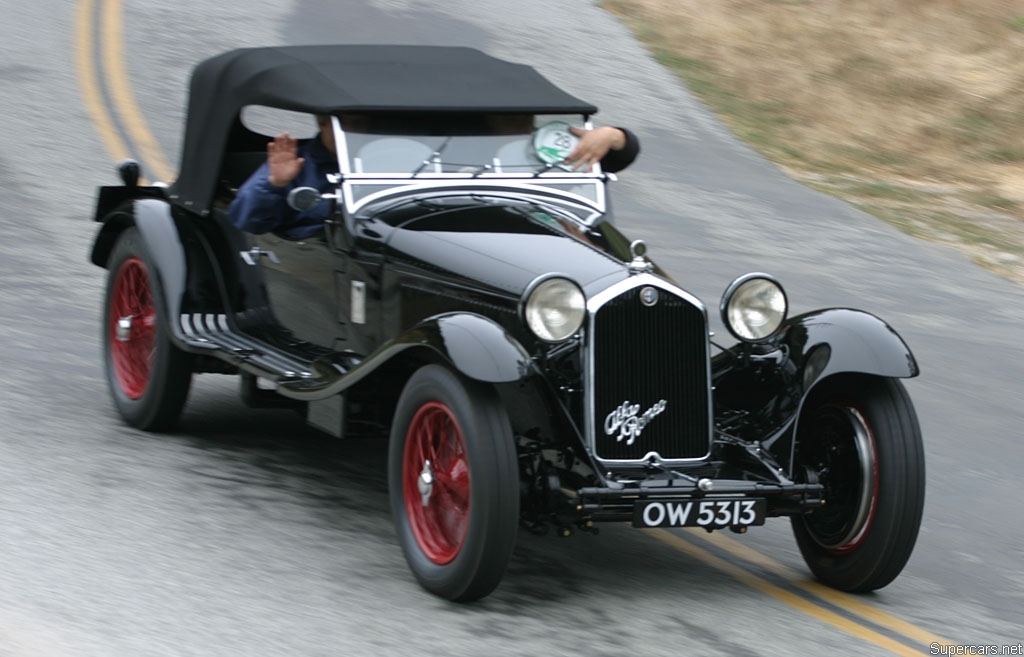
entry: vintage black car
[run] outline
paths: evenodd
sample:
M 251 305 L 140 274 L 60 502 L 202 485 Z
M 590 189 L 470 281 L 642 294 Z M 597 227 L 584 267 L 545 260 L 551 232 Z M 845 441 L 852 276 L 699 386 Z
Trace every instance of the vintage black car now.
M 901 572 L 913 549 L 921 519 L 925 481 L 922 439 L 913 406 L 899 379 L 919 374 L 913 354 L 892 327 L 865 311 L 832 308 L 787 318 L 787 299 L 779 282 L 764 273 L 743 274 L 726 287 L 718 311 L 737 343 L 724 348 L 712 344 L 706 307 L 648 259 L 642 242 L 628 240 L 611 221 L 607 195 L 612 173 L 575 171 L 560 162 L 572 141 L 565 124 L 585 125 L 597 108 L 557 88 L 534 70 L 465 48 L 404 46 L 309 46 L 234 50 L 200 63 L 193 73 L 180 176 L 171 186 L 141 184 L 138 165 L 121 164 L 122 185 L 101 187 L 95 217 L 101 224 L 90 259 L 108 270 L 103 332 L 105 366 L 113 403 L 128 424 L 146 430 L 168 429 L 180 415 L 194 373 L 237 373 L 248 404 L 293 406 L 314 426 L 339 438 L 362 426 L 389 426 L 389 489 L 397 536 L 412 571 L 424 588 L 453 601 L 487 596 L 500 583 L 519 530 L 596 533 L 598 522 L 742 532 L 772 516 L 789 516 L 803 557 L 819 579 L 842 590 L 866 591 L 885 586 Z M 266 158 L 267 136 L 246 127 L 243 112 L 254 106 L 327 116 L 337 150 L 337 173 L 329 176 L 329 190 L 293 189 L 287 201 L 297 210 L 327 203 L 332 210 L 319 233 L 299 240 L 282 233 L 243 234 L 225 214 L 235 192 Z

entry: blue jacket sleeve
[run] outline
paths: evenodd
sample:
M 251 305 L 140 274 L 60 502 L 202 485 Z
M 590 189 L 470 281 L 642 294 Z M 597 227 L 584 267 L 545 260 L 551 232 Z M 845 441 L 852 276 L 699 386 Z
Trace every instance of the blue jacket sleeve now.
M 236 227 L 246 232 L 257 234 L 266 233 L 286 223 L 289 210 L 286 201 L 288 186 L 277 188 L 268 182 L 269 168 L 265 163 L 242 185 L 228 210 L 229 218 Z

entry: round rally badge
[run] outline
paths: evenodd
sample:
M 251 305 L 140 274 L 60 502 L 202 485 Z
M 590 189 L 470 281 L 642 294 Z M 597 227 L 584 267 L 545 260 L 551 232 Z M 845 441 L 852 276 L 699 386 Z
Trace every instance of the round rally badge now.
M 536 156 L 544 163 L 560 166 L 564 169 L 571 170 L 570 166 L 563 164 L 564 160 L 573 150 L 579 142 L 579 138 L 572 134 L 568 123 L 560 121 L 553 121 L 537 128 L 533 136 L 533 146 Z

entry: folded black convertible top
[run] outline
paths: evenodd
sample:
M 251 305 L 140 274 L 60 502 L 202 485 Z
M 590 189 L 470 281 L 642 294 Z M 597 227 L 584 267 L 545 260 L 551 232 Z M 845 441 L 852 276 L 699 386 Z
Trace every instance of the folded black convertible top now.
M 177 200 L 199 209 L 209 203 L 223 150 L 244 106 L 259 105 L 315 114 L 347 112 L 403 113 L 413 112 L 458 113 L 595 114 L 597 108 L 561 90 L 529 66 L 504 61 L 467 47 L 394 45 L 321 45 L 250 48 L 229 51 L 201 62 L 193 71 L 180 176 L 172 191 Z

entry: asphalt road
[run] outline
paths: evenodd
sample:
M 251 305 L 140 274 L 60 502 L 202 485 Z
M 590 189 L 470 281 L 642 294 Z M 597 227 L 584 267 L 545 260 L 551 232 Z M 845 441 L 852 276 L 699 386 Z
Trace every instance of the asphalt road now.
M 929 654 L 929 642 L 1015 645 L 1024 640 L 1024 513 L 1021 505 L 1024 290 L 980 269 L 952 250 L 911 239 L 869 216 L 792 182 L 735 140 L 606 13 L 587 2 L 412 1 L 178 2 L 79 0 L 70 4 L 1 2 L 0 36 L 0 657 L 200 655 L 616 655 L 627 654 L 830 655 Z M 180 143 L 187 76 L 194 62 L 228 48 L 247 45 L 325 42 L 462 43 L 535 66 L 557 83 L 600 106 L 599 123 L 628 125 L 640 135 L 644 153 L 613 190 L 620 226 L 649 242 L 653 257 L 712 308 L 730 279 L 752 269 L 780 276 L 796 313 L 824 306 L 856 306 L 886 318 L 912 346 L 924 374 L 908 383 L 924 429 L 929 475 L 925 516 L 916 551 L 902 576 L 884 590 L 865 596 L 834 595 L 811 582 L 784 520 L 740 536 L 638 532 L 614 525 L 597 537 L 521 537 L 503 586 L 480 604 L 454 606 L 420 591 L 404 565 L 387 510 L 382 441 L 327 439 L 287 412 L 245 410 L 229 377 L 199 377 L 179 431 L 151 436 L 124 427 L 111 409 L 100 367 L 98 313 L 105 273 L 87 262 L 95 187 L 116 181 L 111 163 L 131 153 L 157 178 L 174 175 Z

